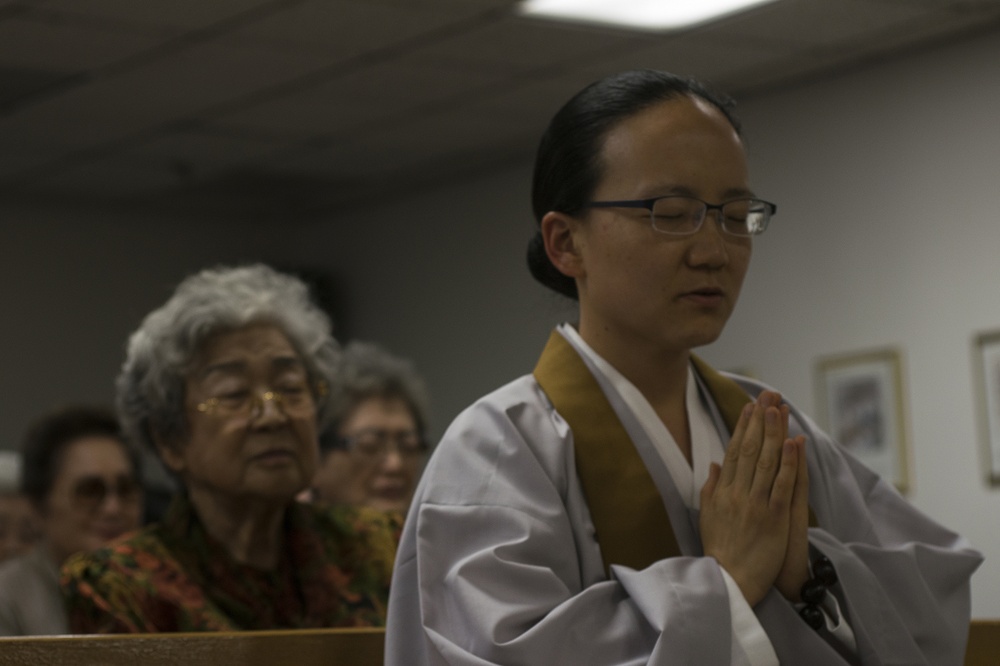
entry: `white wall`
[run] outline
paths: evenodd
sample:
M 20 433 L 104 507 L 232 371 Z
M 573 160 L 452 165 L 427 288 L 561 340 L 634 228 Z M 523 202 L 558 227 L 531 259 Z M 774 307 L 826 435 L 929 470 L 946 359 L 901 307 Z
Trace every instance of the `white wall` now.
M 772 229 L 757 243 L 753 266 L 738 309 L 723 338 L 706 355 L 723 367 L 748 365 L 814 413 L 814 369 L 817 356 L 894 346 L 904 354 L 909 410 L 912 488 L 909 496 L 916 506 L 968 537 L 988 558 L 974 580 L 974 613 L 978 616 L 1000 617 L 1000 488 L 987 485 L 973 362 L 973 339 L 978 332 L 1000 329 L 1000 39 L 994 36 L 876 67 L 818 85 L 747 103 L 743 109 L 757 190 L 781 204 Z
M 551 326 L 572 315 L 567 301 L 540 288 L 528 274 L 525 261 L 526 244 L 535 229 L 528 201 L 530 168 L 524 167 L 490 178 L 378 208 L 367 209 L 302 227 L 291 246 L 297 258 L 310 266 L 326 261 L 341 273 L 352 337 L 377 340 L 396 353 L 413 358 L 432 390 L 432 430 L 439 435 L 457 412 L 481 395 L 532 369 Z
M 69 402 L 112 403 L 113 381 L 124 357 L 125 340 L 146 313 L 163 302 L 184 275 L 208 265 L 265 259 L 268 246 L 257 232 L 243 224 L 96 208 L 85 205 L 0 204 L 0 299 L 3 324 L 0 328 L 0 377 L 0 448 L 18 448 L 28 423 L 41 413 Z
M 977 332 L 1000 327 L 1000 38 L 991 36 L 878 65 L 794 91 L 762 97 L 741 105 L 757 192 L 780 204 L 772 229 L 760 240 L 740 305 L 721 341 L 701 352 L 721 367 L 748 367 L 813 413 L 814 363 L 823 355 L 892 346 L 904 352 L 911 435 L 912 501 L 924 511 L 968 537 L 989 558 L 974 578 L 974 616 L 1000 618 L 1000 489 L 986 485 L 972 371 L 972 338 Z M 348 213 L 304 227 L 292 247 L 312 260 L 323 257 L 350 276 L 352 330 L 358 337 L 372 337 L 415 359 L 434 391 L 436 428 L 440 431 L 455 412 L 491 388 L 530 370 L 552 324 L 571 316 L 563 303 L 532 283 L 523 265 L 524 245 L 533 228 L 528 201 L 529 165 L 493 177 L 461 184 L 400 203 Z

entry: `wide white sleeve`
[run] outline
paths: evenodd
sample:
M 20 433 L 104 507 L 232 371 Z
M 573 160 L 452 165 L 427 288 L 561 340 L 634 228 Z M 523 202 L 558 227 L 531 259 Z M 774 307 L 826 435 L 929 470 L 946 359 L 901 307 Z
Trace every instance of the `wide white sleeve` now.
M 694 664 L 728 666 L 733 662 L 729 600 L 721 569 L 711 557 L 670 557 L 639 571 L 615 567 L 611 580 L 605 574 L 572 459 L 564 449 L 567 442 L 548 416 L 531 406 L 486 406 L 465 414 L 451 428 L 427 468 L 405 526 L 391 591 L 385 663 L 396 666 L 513 664 L 580 665 Z
M 807 435 L 810 467 L 810 506 L 814 509 L 821 527 L 809 529 L 812 546 L 832 560 L 841 581 L 832 588 L 845 619 L 852 631 L 859 660 L 865 664 L 902 663 L 938 665 L 963 663 L 970 616 L 970 577 L 983 559 L 965 539 L 932 520 L 907 502 L 893 487 L 852 457 L 803 415 L 793 410 L 795 426 Z
M 725 569 L 721 569 L 728 593 L 732 625 L 731 638 L 734 644 L 733 651 L 733 666 L 778 666 L 779 660 L 764 629 L 760 623 L 736 582 Z

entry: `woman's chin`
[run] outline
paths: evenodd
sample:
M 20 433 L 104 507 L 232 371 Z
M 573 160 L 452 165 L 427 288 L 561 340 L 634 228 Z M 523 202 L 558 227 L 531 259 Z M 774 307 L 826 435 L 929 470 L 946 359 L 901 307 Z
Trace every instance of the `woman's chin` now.
M 248 489 L 247 495 L 255 497 L 260 500 L 281 504 L 291 503 L 300 492 L 308 485 L 301 474 L 296 472 L 285 475 L 271 475 L 271 478 L 263 479 L 255 479 Z
M 374 496 L 370 498 L 366 504 L 371 507 L 381 511 L 391 511 L 404 512 L 408 508 L 409 500 L 408 494 L 390 494 L 386 496 Z

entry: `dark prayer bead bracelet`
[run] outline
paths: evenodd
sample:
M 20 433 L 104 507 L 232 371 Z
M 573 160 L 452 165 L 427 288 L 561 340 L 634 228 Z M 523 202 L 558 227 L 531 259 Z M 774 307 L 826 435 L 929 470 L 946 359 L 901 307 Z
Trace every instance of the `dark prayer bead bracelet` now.
M 824 623 L 823 611 L 818 607 L 825 597 L 828 588 L 837 583 L 838 579 L 835 569 L 832 563 L 825 555 L 812 562 L 813 577 L 803 584 L 800 593 L 801 599 L 806 605 L 799 610 L 799 614 L 807 624 L 815 630 L 821 629 Z

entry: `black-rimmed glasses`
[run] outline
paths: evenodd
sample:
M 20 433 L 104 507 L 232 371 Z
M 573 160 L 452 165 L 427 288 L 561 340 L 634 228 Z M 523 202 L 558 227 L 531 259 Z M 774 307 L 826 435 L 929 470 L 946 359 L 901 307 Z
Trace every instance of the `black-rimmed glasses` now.
M 717 219 L 722 230 L 734 236 L 747 237 L 758 235 L 765 231 L 771 218 L 776 212 L 776 204 L 753 198 L 734 199 L 720 204 L 710 204 L 694 197 L 674 195 L 637 200 L 597 201 L 584 204 L 588 208 L 640 208 L 649 210 L 652 228 L 662 233 L 681 236 L 695 234 L 701 227 L 710 210 L 718 211 Z
M 416 458 L 426 453 L 429 447 L 427 443 L 420 433 L 415 430 L 391 430 L 373 428 L 362 430 L 350 436 L 338 438 L 333 448 L 344 450 L 369 460 L 376 460 L 385 457 L 393 447 L 402 458 Z

